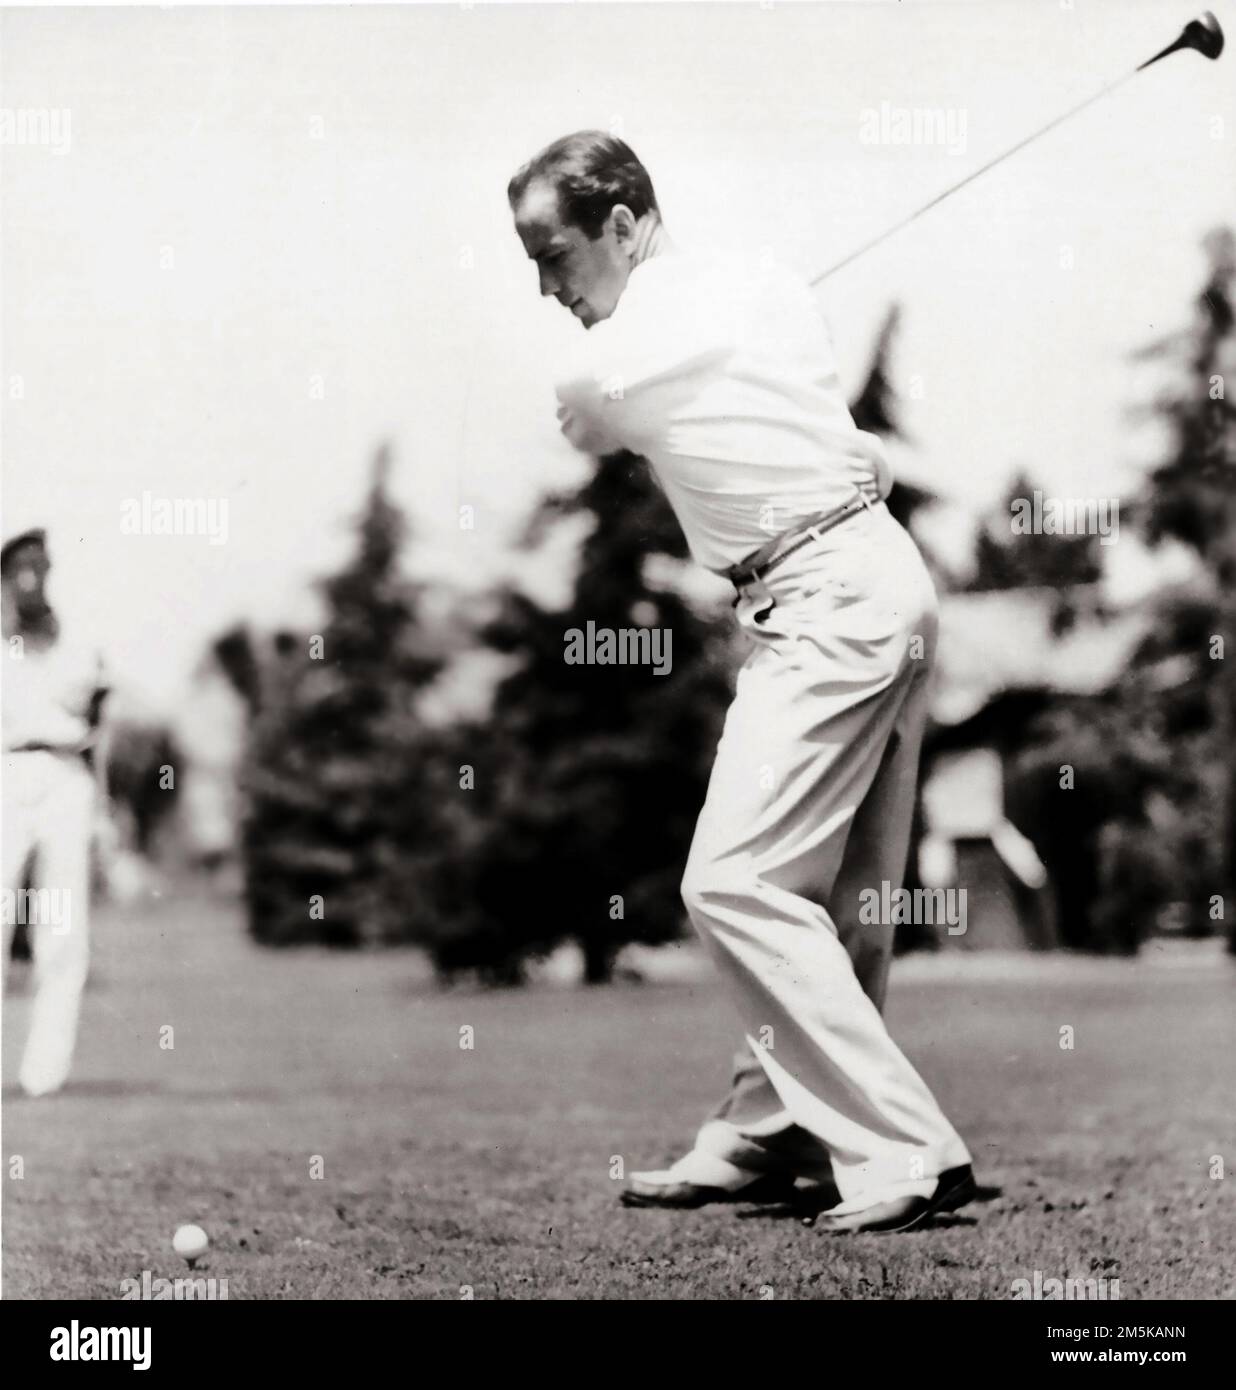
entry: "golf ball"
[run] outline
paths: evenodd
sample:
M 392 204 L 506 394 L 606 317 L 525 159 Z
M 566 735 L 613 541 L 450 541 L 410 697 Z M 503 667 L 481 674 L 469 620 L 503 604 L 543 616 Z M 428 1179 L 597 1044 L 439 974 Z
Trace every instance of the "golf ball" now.
M 200 1226 L 189 1224 L 181 1226 L 175 1231 L 172 1242 L 174 1251 L 185 1259 L 192 1260 L 201 1257 L 208 1249 L 209 1241 L 207 1234 Z

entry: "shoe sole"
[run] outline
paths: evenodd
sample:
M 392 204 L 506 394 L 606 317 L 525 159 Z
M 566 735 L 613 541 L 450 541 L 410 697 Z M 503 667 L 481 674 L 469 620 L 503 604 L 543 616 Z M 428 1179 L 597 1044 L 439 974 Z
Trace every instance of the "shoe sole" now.
M 939 1196 L 925 1209 L 911 1218 L 903 1225 L 891 1228 L 877 1234 L 890 1234 L 913 1230 L 939 1214 L 952 1212 L 961 1209 L 977 1196 L 977 1186 L 971 1172 Z
M 977 1187 L 971 1170 L 961 1177 L 947 1189 L 930 1200 L 927 1205 L 906 1218 L 901 1224 L 864 1231 L 841 1229 L 831 1233 L 848 1235 L 861 1234 L 881 1235 L 904 1233 L 918 1228 L 938 1215 L 959 1210 L 977 1197 Z M 809 1226 L 816 1224 L 813 1217 L 804 1218 L 804 1224 Z M 825 1222 L 824 1231 L 830 1230 Z
M 697 1188 L 693 1197 L 677 1200 L 625 1191 L 620 1196 L 621 1206 L 634 1208 L 657 1208 L 679 1210 L 693 1209 L 712 1204 L 789 1204 L 794 1201 L 797 1190 L 792 1182 L 766 1178 L 762 1178 L 733 1193 L 719 1188 Z

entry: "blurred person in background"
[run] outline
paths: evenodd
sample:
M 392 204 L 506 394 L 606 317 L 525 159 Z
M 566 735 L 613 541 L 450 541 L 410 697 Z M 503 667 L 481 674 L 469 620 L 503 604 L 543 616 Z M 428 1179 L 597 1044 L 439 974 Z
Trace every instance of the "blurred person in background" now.
M 7 964 L 13 927 L 26 926 L 33 965 L 33 999 L 27 1040 L 19 1071 L 20 1086 L 31 1097 L 53 1093 L 65 1083 L 72 1059 L 81 998 L 89 963 L 89 910 L 92 837 L 107 834 L 102 710 L 107 691 L 99 653 L 65 632 L 45 592 L 50 563 L 44 530 L 33 528 L 11 533 L 0 550 L 4 648 L 0 718 L 3 741 L 3 888 L 5 937 L 2 958 Z

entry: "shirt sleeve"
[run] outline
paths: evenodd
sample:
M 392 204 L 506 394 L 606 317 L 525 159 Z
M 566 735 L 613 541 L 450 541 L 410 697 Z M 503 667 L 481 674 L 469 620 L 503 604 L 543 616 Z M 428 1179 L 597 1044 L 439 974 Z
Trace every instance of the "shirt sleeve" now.
M 611 452 L 616 448 L 635 448 L 649 422 L 643 417 L 653 387 L 690 377 L 693 372 L 724 359 L 732 350 L 733 332 L 722 307 L 697 292 L 689 279 L 676 284 L 666 274 L 649 283 L 629 287 L 614 315 L 591 329 L 573 364 L 556 389 L 564 432 L 572 442 L 593 452 Z

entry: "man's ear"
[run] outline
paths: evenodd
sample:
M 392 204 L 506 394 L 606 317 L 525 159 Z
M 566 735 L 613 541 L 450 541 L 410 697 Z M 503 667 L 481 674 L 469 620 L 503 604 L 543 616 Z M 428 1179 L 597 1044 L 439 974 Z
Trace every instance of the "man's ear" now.
M 617 204 L 611 210 L 609 216 L 610 225 L 621 248 L 629 253 L 633 252 L 637 225 L 637 220 L 630 208 L 622 204 Z

